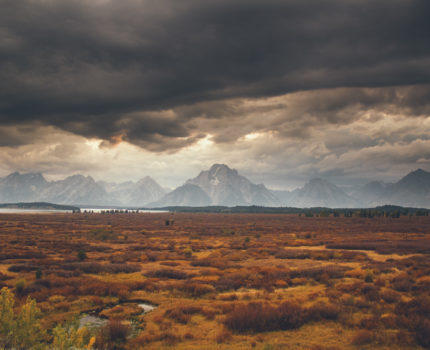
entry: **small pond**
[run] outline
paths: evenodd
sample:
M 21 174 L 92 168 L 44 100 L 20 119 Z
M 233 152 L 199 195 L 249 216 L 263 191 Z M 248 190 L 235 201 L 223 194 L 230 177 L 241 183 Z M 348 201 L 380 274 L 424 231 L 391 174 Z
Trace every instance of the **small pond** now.
M 103 312 L 103 311 L 107 310 L 112 307 L 124 304 L 122 303 L 118 303 L 111 305 L 106 305 L 104 309 L 91 310 L 84 313 L 80 316 L 79 323 L 79 328 L 85 327 L 92 328 L 96 328 L 105 325 L 108 321 L 106 317 L 100 316 Z M 157 306 L 152 304 L 146 303 L 148 302 L 137 301 L 137 306 L 142 309 L 142 314 L 148 313 L 154 310 Z M 136 303 L 136 301 L 133 302 Z

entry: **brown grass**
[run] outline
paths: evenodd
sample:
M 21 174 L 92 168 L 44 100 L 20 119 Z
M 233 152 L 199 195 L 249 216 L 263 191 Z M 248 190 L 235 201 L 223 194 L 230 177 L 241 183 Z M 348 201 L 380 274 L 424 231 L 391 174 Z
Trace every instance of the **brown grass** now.
M 95 332 L 100 348 L 149 349 L 171 348 L 184 349 L 344 349 L 351 350 L 361 346 L 378 349 L 411 349 L 430 348 L 428 342 L 430 311 L 428 292 L 430 285 L 430 217 L 370 218 L 317 217 L 308 218 L 289 215 L 237 214 L 197 214 L 160 213 L 156 214 L 110 214 L 0 215 L 0 286 L 7 286 L 15 292 L 17 309 L 23 304 L 28 296 L 35 298 L 43 313 L 41 322 L 48 335 L 55 325 L 67 321 L 86 311 L 111 318 L 108 325 Z M 138 305 L 144 302 L 154 304 L 158 308 L 144 315 Z M 80 262 L 77 254 L 81 250 L 86 252 L 86 258 Z

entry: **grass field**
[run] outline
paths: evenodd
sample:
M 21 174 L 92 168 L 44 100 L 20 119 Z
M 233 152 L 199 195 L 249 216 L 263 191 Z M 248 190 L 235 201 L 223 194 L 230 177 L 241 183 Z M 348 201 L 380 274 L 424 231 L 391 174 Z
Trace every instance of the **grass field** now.
M 14 313 L 17 318 L 29 297 L 35 300 L 40 311 L 37 316 L 38 335 L 33 342 L 34 347 L 58 348 L 131 349 L 304 349 L 317 350 L 340 349 L 430 349 L 430 218 L 413 216 L 365 218 L 357 217 L 309 217 L 281 214 L 230 214 L 154 213 L 90 214 L 0 214 L 0 287 L 6 287 L 15 297 Z M 106 320 L 101 326 L 78 329 L 78 323 L 84 313 Z M 75 345 L 60 344 L 59 329 L 68 335 L 77 333 Z M 146 314 L 139 306 L 141 302 L 157 307 Z M 12 346 L 4 340 L 0 347 Z

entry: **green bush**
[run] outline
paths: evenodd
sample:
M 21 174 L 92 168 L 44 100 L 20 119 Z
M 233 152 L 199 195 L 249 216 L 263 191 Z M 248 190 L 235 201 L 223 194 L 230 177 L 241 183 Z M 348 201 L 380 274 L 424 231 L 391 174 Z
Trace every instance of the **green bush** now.
M 18 280 L 15 285 L 15 291 L 17 295 L 21 296 L 25 293 L 24 292 L 26 285 L 26 281 L 21 279 L 22 280 Z
M 8 288 L 4 287 L 0 293 L 0 348 L 11 349 L 39 349 L 43 348 L 41 341 L 43 338 L 43 333 L 40 324 L 38 320 L 40 316 L 40 311 L 37 307 L 35 301 L 30 298 L 29 297 L 18 313 L 14 312 L 15 299 L 12 293 Z
M 81 250 L 78 251 L 77 255 L 78 259 L 82 261 L 86 259 L 87 257 L 86 253 L 85 251 L 81 249 Z

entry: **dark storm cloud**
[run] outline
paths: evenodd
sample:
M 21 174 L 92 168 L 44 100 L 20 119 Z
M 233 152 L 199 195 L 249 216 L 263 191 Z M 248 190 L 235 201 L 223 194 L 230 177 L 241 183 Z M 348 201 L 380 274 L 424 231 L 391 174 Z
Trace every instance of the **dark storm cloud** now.
M 212 140 L 218 143 L 232 143 L 246 135 L 258 132 L 273 132 L 281 138 L 303 139 L 313 143 L 312 137 L 313 131 L 318 130 L 323 131 L 331 127 L 339 127 L 361 121 L 371 120 L 375 122 L 386 116 L 400 116 L 406 120 L 417 118 L 426 119 L 430 114 L 430 85 L 410 86 L 378 88 L 342 88 L 315 90 L 298 92 L 270 98 L 258 99 L 231 99 L 227 100 L 197 103 L 192 105 L 182 106 L 169 110 L 170 120 L 180 120 L 187 131 L 199 130 L 212 136 Z M 350 140 L 349 145 L 344 144 L 343 148 L 370 145 L 386 140 L 406 137 L 407 129 L 393 133 L 392 128 L 387 126 L 386 133 L 375 139 L 369 137 L 357 139 L 357 135 L 348 135 L 343 131 L 339 131 L 339 135 L 343 135 L 345 140 Z M 339 142 L 328 139 L 326 145 L 333 145 Z
M 98 137 L 113 141 L 123 139 L 155 151 L 179 149 L 203 137 L 195 118 L 208 120 L 238 115 L 233 107 L 216 112 L 204 108 L 227 98 L 261 98 L 302 90 L 343 87 L 379 87 L 424 84 L 430 83 L 430 22 L 428 18 L 430 3 L 426 0 L 352 0 L 228 1 L 124 0 L 120 1 L 84 0 L 3 0 L 0 13 L 0 124 L 5 125 L 39 122 L 89 137 Z M 356 96 L 334 90 L 330 103 L 323 99 L 311 105 L 320 111 L 299 122 L 295 131 L 285 130 L 285 134 L 306 135 L 306 123 L 314 123 L 314 117 L 324 123 L 343 123 L 352 118 L 347 108 L 364 109 L 381 105 L 395 109 L 399 106 L 410 115 L 428 114 L 430 89 L 425 87 L 413 87 L 402 96 L 397 95 L 398 89 L 386 89 L 381 93 Z M 230 135 L 215 135 L 214 139 L 219 142 L 236 138 L 235 132 Z M 162 111 L 183 108 L 170 117 Z M 184 113 L 186 106 L 199 106 L 200 110 L 190 108 L 190 114 Z

